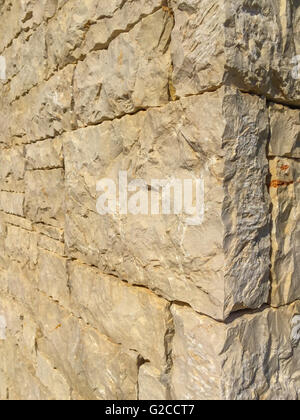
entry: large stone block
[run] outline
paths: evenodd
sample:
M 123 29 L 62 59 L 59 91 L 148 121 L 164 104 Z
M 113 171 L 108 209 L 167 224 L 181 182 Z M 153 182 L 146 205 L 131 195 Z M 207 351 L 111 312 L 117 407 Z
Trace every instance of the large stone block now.
M 69 303 L 70 292 L 68 287 L 68 283 L 67 260 L 64 258 L 54 254 L 54 253 L 46 251 L 39 249 L 38 270 L 38 288 L 49 296 L 55 300 L 60 302 L 63 306 L 68 307 Z
M 169 99 L 169 76 L 171 65 L 171 60 L 169 44 L 173 23 L 172 16 L 160 9 L 155 13 L 143 19 L 130 32 L 120 35 L 111 42 L 107 50 L 93 52 L 83 61 L 78 63 L 75 73 L 74 86 L 75 111 L 79 126 L 94 124 L 126 114 L 131 114 L 138 110 L 149 107 L 159 106 L 167 103 Z
M 11 103 L 16 99 L 23 95 L 39 83 L 42 82 L 46 75 L 46 54 L 45 31 L 44 25 L 41 25 L 32 35 L 28 40 L 25 36 L 21 36 L 15 39 L 10 47 L 5 52 L 3 55 L 6 61 L 6 77 L 10 84 L 9 87 L 9 91 L 7 100 Z
M 284 1 L 274 0 L 249 1 L 245 0 L 189 0 L 182 2 L 172 0 L 172 5 L 176 23 L 172 36 L 172 43 L 171 47 L 174 66 L 174 85 L 178 96 L 183 96 L 209 90 L 222 83 L 233 84 L 241 89 L 265 95 L 276 100 L 296 105 L 300 104 L 299 62 L 300 42 L 300 4 L 291 0 Z
M 104 400 L 117 399 L 137 399 L 138 364 L 138 353 L 126 350 L 120 345 L 116 344 L 92 328 L 87 326 L 69 313 L 43 296 L 38 296 L 35 311 L 43 336 L 37 340 L 38 349 L 50 360 L 65 377 L 73 390 L 87 400 L 94 399 Z
M 62 142 L 60 137 L 54 139 L 50 139 L 42 141 L 27 145 L 25 149 L 26 168 L 31 170 L 36 169 L 44 169 L 63 168 L 63 157 Z
M 23 182 L 25 171 L 25 166 L 24 151 L 22 146 L 6 149 L 0 149 L 0 188 L 6 191 L 24 192 L 24 186 Z
M 26 217 L 35 222 L 41 222 L 55 227 L 64 228 L 64 173 L 63 169 L 51 169 L 53 170 L 40 171 L 42 170 L 27 171 L 25 177 L 25 213 Z
M 14 260 L 23 264 L 28 264 L 33 268 L 37 262 L 37 235 L 35 232 L 31 232 L 16 226 L 8 225 L 7 228 L 7 234 L 5 240 L 5 246 L 4 251 L 6 252 L 6 256 L 13 260 Z
M 76 53 L 85 55 L 90 52 L 96 50 L 107 49 L 111 41 L 122 33 L 128 32 L 130 30 L 143 18 L 153 13 L 161 8 L 162 2 L 161 0 L 149 0 L 145 2 L 144 0 L 130 0 L 123 3 L 122 8 L 115 8 L 114 13 L 111 13 L 111 9 L 108 9 L 106 2 L 101 2 L 100 6 L 105 7 L 105 16 L 103 15 L 101 19 L 87 29 L 82 45 Z M 116 6 L 113 1 L 112 3 L 110 0 L 111 6 Z
M 170 300 L 176 300 L 188 303 L 196 310 L 218 319 L 225 319 L 231 311 L 247 307 L 256 308 L 267 302 L 269 294 L 270 234 L 270 201 L 266 183 L 268 171 L 266 152 L 268 133 L 268 117 L 264 100 L 234 91 L 221 89 L 216 92 L 188 98 L 170 104 L 162 109 L 155 109 L 94 127 L 75 131 L 64 136 L 64 145 L 66 176 L 66 243 L 69 255 L 99 267 L 103 271 L 135 284 L 145 285 Z M 180 215 L 122 214 L 117 209 L 116 214 L 97 215 L 96 206 L 97 196 L 96 183 L 103 178 L 110 178 L 118 183 L 119 171 L 128 171 L 128 182 L 134 179 L 144 179 L 143 199 L 149 198 L 149 191 L 153 179 L 202 179 L 204 183 L 205 210 L 202 225 L 200 212 L 194 225 L 188 224 L 189 216 L 182 211 Z
M 270 104 L 269 108 L 270 118 L 270 123 L 271 135 L 269 147 L 269 156 L 274 157 L 274 156 L 283 157 L 300 158 L 300 110 L 292 109 L 288 108 L 288 107 L 276 104 Z
M 11 214 L 19 216 L 24 216 L 24 194 L 4 191 L 0 191 L 0 209 L 5 212 Z
M 172 398 L 176 399 L 215 400 L 223 399 L 230 400 L 279 400 L 299 399 L 299 360 L 300 356 L 299 315 L 300 306 L 299 301 L 295 304 L 275 310 L 267 308 L 260 312 L 242 315 L 225 323 L 218 323 L 207 317 L 198 315 L 189 308 L 172 305 L 172 312 L 174 316 L 175 332 L 173 347 L 173 366 L 171 384 Z
M 48 69 L 48 76 L 57 70 L 71 63 L 75 63 L 78 59 L 82 57 L 81 46 L 90 27 L 95 25 L 98 20 L 107 19 L 111 19 L 114 14 L 123 3 L 123 0 L 105 0 L 100 2 L 97 0 L 74 0 L 65 3 L 65 5 L 48 24 L 46 34 L 46 42 L 48 54 L 48 59 L 47 63 Z
M 271 303 L 275 306 L 281 306 L 292 302 L 300 298 L 300 191 L 300 160 L 277 157 L 270 160 L 271 183 L 270 188 L 270 192 L 273 206 L 272 253 L 272 286 Z
M 74 66 L 70 65 L 47 81 L 43 82 L 33 89 L 26 95 L 14 103 L 11 108 L 12 116 L 12 120 L 10 123 L 10 137 L 16 143 L 28 143 L 33 142 L 51 137 L 52 138 L 60 134 L 65 131 L 70 130 L 74 127 L 72 109 L 72 82 L 74 71 Z
M 97 270 L 78 263 L 72 263 L 69 267 L 69 282 L 71 291 L 72 311 L 108 336 L 112 338 L 114 342 L 121 343 L 128 348 L 137 350 L 145 360 L 151 360 L 152 364 L 161 369 L 165 368 L 166 364 L 165 348 L 168 333 L 171 328 L 171 318 L 169 310 L 169 303 L 149 291 L 142 288 L 134 287 L 128 285 L 113 277 L 105 276 Z

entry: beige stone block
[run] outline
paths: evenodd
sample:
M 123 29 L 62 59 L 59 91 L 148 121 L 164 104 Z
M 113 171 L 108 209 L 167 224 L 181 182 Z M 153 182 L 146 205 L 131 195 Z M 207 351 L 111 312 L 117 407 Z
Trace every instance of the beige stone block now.
M 29 143 L 49 138 L 55 137 L 65 131 L 70 131 L 73 127 L 72 100 L 72 80 L 75 66 L 71 65 L 57 73 L 47 81 L 41 82 L 38 86 L 33 88 L 29 93 L 12 104 L 12 120 L 10 124 L 10 134 L 15 143 Z M 51 153 L 51 159 L 57 163 L 58 158 L 61 161 L 58 143 L 59 139 L 52 142 L 52 148 L 48 144 L 49 151 L 44 153 Z M 30 164 L 36 164 L 37 166 L 45 164 L 45 156 L 40 155 L 39 160 L 32 163 L 30 159 Z M 43 146 L 46 147 L 47 143 Z
M 41 249 L 39 250 L 38 269 L 38 288 L 48 296 L 59 302 L 65 307 L 69 305 L 69 295 L 67 265 L 67 259 L 61 257 L 51 252 L 45 251 Z
M 77 53 L 87 54 L 92 51 L 97 50 L 106 49 L 109 45 L 111 41 L 122 33 L 128 32 L 130 30 L 143 18 L 153 13 L 161 8 L 162 0 L 150 0 L 146 2 L 143 0 L 126 1 L 121 8 L 115 8 L 114 13 L 109 16 L 107 12 L 105 17 L 102 18 L 94 24 L 89 27 L 86 33 L 81 47 Z M 102 1 L 102 8 L 104 5 Z
M 5 51 L 3 55 L 6 61 L 6 76 L 10 84 L 9 93 L 7 98 L 10 103 L 27 92 L 43 80 L 46 75 L 46 54 L 45 31 L 44 25 L 41 25 L 37 30 L 33 32 L 32 36 L 28 39 L 24 36 L 19 37 L 15 39 L 10 47 Z
M 95 24 L 97 20 L 106 18 L 110 19 L 116 11 L 122 4 L 122 0 L 103 0 L 100 2 L 96 0 L 75 0 L 64 3 L 65 5 L 47 25 L 46 40 L 48 55 L 48 76 L 58 69 L 75 62 L 81 57 L 81 46 L 86 36 L 86 34 L 90 26 Z
M 267 189 L 268 162 L 266 156 L 268 132 L 268 118 L 265 101 L 252 96 L 222 89 L 217 91 L 171 103 L 166 107 L 142 112 L 94 127 L 75 131 L 64 136 L 64 145 L 66 176 L 66 224 L 65 241 L 68 255 L 82 260 L 131 283 L 146 286 L 169 300 L 175 300 L 188 303 L 196 310 L 218 319 L 225 319 L 230 312 L 246 307 L 257 308 L 268 301 L 270 285 L 270 201 Z M 97 214 L 96 204 L 99 196 L 96 190 L 97 182 L 104 178 L 113 179 L 118 187 L 119 171 L 128 171 L 128 182 L 140 178 L 150 186 L 153 179 L 202 179 L 204 183 L 204 218 L 202 224 L 199 210 L 199 224 L 189 225 L 187 213 L 166 215 L 120 214 Z M 150 202 L 149 186 L 143 192 Z
M 274 104 L 269 105 L 271 135 L 269 149 L 269 156 L 289 157 L 294 158 L 300 158 L 300 111 L 295 109 L 291 109 L 285 106 Z
M 148 363 L 141 365 L 139 372 L 139 400 L 149 401 L 169 400 L 168 390 L 165 382 L 164 377 L 159 370 L 152 366 Z
M 293 305 L 275 310 L 267 308 L 260 312 L 244 314 L 232 319 L 225 324 L 216 322 L 208 317 L 198 315 L 189 308 L 172 305 L 172 312 L 174 316 L 175 330 L 172 355 L 173 361 L 171 388 L 173 399 L 196 400 L 295 400 L 299 398 L 299 359 L 300 355 L 299 338 L 299 302 Z
M 0 191 L 0 210 L 10 214 L 19 216 L 23 217 L 24 215 L 24 194 L 22 193 L 8 192 L 4 191 Z
M 44 355 L 38 352 L 37 359 L 37 365 L 36 376 L 47 389 L 51 390 L 51 392 L 54 396 L 57 401 L 61 400 L 65 401 L 70 399 L 70 393 L 71 391 L 66 379 L 50 362 Z
M 25 166 L 24 151 L 22 146 L 6 149 L 0 149 L 0 181 L 2 189 L 8 192 L 12 186 L 20 184 L 24 177 L 25 170 Z M 13 190 L 11 191 L 19 192 L 17 189 Z
M 26 171 L 25 182 L 26 187 L 25 192 L 25 213 L 26 217 L 35 222 L 41 222 L 55 227 L 62 228 L 64 227 L 64 172 L 62 169 Z
M 171 51 L 174 65 L 173 80 L 175 91 L 180 97 L 212 89 L 222 83 L 235 85 L 241 89 L 269 97 L 278 101 L 296 105 L 300 104 L 299 70 L 300 34 L 299 30 L 300 8 L 299 4 L 289 0 L 284 2 L 280 0 L 264 0 L 257 2 L 250 2 L 246 0 L 188 0 L 184 2 L 179 2 L 172 0 L 171 4 L 175 18 L 175 25 L 172 35 Z
M 53 239 L 50 237 L 43 234 L 41 234 L 40 236 L 39 234 L 38 244 L 39 248 L 46 250 L 64 257 L 65 254 L 64 249 L 64 243 L 60 241 Z
M 7 228 L 7 235 L 5 241 L 5 251 L 7 256 L 12 259 L 23 264 L 29 264 L 30 267 L 33 268 L 37 262 L 37 234 L 26 230 L 16 226 L 8 225 Z
M 97 270 L 78 263 L 71 263 L 69 267 L 69 278 L 73 311 L 115 342 L 121 343 L 128 348 L 136 350 L 145 360 L 149 360 L 158 368 L 163 369 L 166 364 L 165 347 L 168 333 L 171 327 L 171 321 L 168 302 L 158 297 L 146 289 L 130 286 L 113 277 L 103 275 Z M 155 341 L 155 347 L 152 346 Z
M 25 149 L 26 168 L 31 170 L 34 169 L 48 169 L 59 168 L 63 167 L 63 156 L 62 143 L 61 138 L 56 138 L 54 139 L 50 139 L 27 145 Z
M 300 298 L 300 269 L 299 265 L 300 259 L 300 161 L 281 157 L 279 158 L 273 158 L 270 162 L 271 181 L 270 192 L 273 206 L 272 207 L 273 226 L 272 233 L 272 283 L 271 304 L 275 306 L 281 306 L 292 302 Z
M 67 378 L 71 388 L 78 394 L 88 400 L 98 399 L 103 400 L 119 399 L 124 400 L 137 398 L 138 356 L 136 352 L 126 350 L 92 328 L 85 325 L 76 318 L 53 302 L 43 296 L 39 296 L 35 310 L 35 315 L 39 320 L 43 335 L 37 342 L 38 348 L 51 362 L 55 361 L 55 367 Z
M 163 105 L 169 101 L 169 74 L 171 66 L 171 59 L 170 52 L 168 47 L 173 24 L 173 18 L 160 9 L 152 15 L 143 19 L 129 32 L 120 35 L 111 42 L 107 50 L 93 52 L 83 61 L 78 63 L 75 73 L 74 84 L 74 93 L 75 109 L 78 125 L 83 126 L 99 123 L 105 120 L 136 112 L 141 109 Z

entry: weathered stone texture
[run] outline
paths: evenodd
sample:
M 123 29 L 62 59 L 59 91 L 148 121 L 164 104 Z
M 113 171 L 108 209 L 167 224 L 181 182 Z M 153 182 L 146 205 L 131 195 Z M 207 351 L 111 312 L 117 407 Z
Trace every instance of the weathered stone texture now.
M 300 87 L 300 2 L 291 0 L 0 0 L 0 400 L 166 400 L 221 400 L 299 400 L 300 385 L 300 233 L 299 229 Z M 191 211 L 178 209 L 171 203 L 171 214 L 163 214 L 162 194 L 180 183 L 201 179 L 200 199 L 202 206 Z M 114 214 L 99 214 L 100 180 L 109 178 L 119 184 L 119 175 L 127 171 L 129 213 L 117 202 Z M 158 214 L 150 215 L 151 197 L 158 202 Z M 163 191 L 152 180 L 165 181 Z
M 175 334 L 173 348 L 174 363 L 171 382 L 172 396 L 176 399 L 231 399 L 235 400 L 278 399 L 299 399 L 299 312 L 300 308 L 299 303 L 276 310 L 267 308 L 259 312 L 236 317 L 224 324 L 196 314 L 190 309 L 174 305 L 172 309 L 175 325 Z
M 224 319 L 232 309 L 244 307 L 258 307 L 267 302 L 269 293 L 269 267 L 270 237 L 267 233 L 269 226 L 269 200 L 266 186 L 268 165 L 265 153 L 268 135 L 267 122 L 268 118 L 264 101 L 253 97 L 221 89 L 217 92 L 185 99 L 158 110 L 152 110 L 111 122 L 106 122 L 96 127 L 75 131 L 64 136 L 67 193 L 66 242 L 71 254 L 112 274 L 116 274 L 130 283 L 141 284 L 158 291 L 169 299 L 187 302 L 197 310 L 219 319 Z M 204 223 L 200 226 L 186 226 L 183 216 L 157 216 L 147 224 L 148 217 L 142 215 L 100 216 L 95 212 L 96 184 L 99 179 L 106 177 L 115 179 L 119 170 L 127 170 L 129 178 L 143 178 L 150 184 L 152 179 L 170 179 L 171 174 L 176 174 L 176 178 L 183 179 L 198 175 L 205 180 L 205 206 Z M 210 104 L 210 111 L 207 115 L 207 104 Z M 237 115 L 235 122 L 230 115 Z M 245 116 L 242 121 L 239 113 Z

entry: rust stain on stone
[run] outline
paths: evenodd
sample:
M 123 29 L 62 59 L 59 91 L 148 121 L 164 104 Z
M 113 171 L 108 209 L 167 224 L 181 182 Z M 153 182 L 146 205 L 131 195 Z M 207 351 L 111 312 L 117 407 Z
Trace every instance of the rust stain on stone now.
M 270 186 L 274 188 L 278 188 L 278 187 L 282 186 L 286 187 L 294 183 L 294 181 L 284 181 L 278 180 L 274 180 L 272 181 Z

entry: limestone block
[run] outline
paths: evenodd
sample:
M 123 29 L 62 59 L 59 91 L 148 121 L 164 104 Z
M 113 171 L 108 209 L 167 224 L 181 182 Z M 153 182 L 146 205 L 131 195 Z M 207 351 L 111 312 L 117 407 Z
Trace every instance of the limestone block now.
M 300 158 L 300 111 L 288 108 L 288 107 L 276 104 L 272 104 L 269 106 L 270 118 L 270 123 L 271 135 L 269 147 L 269 156 L 289 157 L 294 158 Z
M 10 260 L 9 264 L 5 272 L 5 278 L 7 286 L 8 293 L 13 296 L 25 305 L 32 305 L 34 301 L 36 292 L 37 284 L 37 279 L 36 272 L 18 261 Z
M 168 392 L 163 376 L 159 370 L 152 366 L 148 363 L 141 365 L 139 372 L 139 400 L 143 400 L 147 401 L 152 400 L 168 400 Z
M 18 189 L 23 186 L 22 181 L 24 177 L 25 170 L 25 166 L 24 151 L 22 146 L 6 149 L 0 149 L 0 184 L 2 189 L 6 191 L 22 192 Z
M 56 240 L 44 234 L 40 234 L 38 240 L 38 247 L 51 252 L 58 255 L 63 256 L 65 255 L 64 248 L 64 243 L 58 240 Z
M 24 194 L 20 193 L 8 192 L 4 191 L 0 191 L 0 209 L 5 212 L 11 214 L 19 216 L 24 216 L 24 208 L 23 210 L 24 202 Z
M 43 171 L 39 170 L 31 171 L 27 171 L 25 177 L 25 211 L 26 217 L 35 222 L 42 222 L 54 227 L 63 228 L 64 224 L 64 171 L 61 169 L 55 169 Z
M 62 243 L 64 242 L 64 230 L 62 229 L 40 223 L 35 223 L 34 226 L 36 231 L 50 239 L 53 239 Z M 56 253 L 60 254 L 60 251 Z
M 74 0 L 65 3 L 65 5 L 48 24 L 46 35 L 46 40 L 48 55 L 48 76 L 58 69 L 75 62 L 81 57 L 80 47 L 90 26 L 95 24 L 98 19 L 111 18 L 116 10 L 120 7 L 123 2 L 122 0 L 105 0 L 100 2 L 97 0 Z
M 8 98 L 9 103 L 10 103 L 24 94 L 44 79 L 46 75 L 46 55 L 45 32 L 44 26 L 42 25 L 36 30 L 28 40 L 24 37 L 19 37 L 13 41 L 12 45 L 7 49 L 3 55 L 6 60 L 6 77 L 10 82 L 10 86 Z
M 67 272 L 67 260 L 51 252 L 46 251 L 39 249 L 38 272 L 38 288 L 49 296 L 55 300 L 60 302 L 63 306 L 68 307 L 69 303 L 68 275 Z
M 300 259 L 300 176 L 300 161 L 281 157 L 272 159 L 270 163 L 271 180 L 270 191 L 273 207 L 272 252 L 272 286 L 271 303 L 275 306 L 279 306 L 290 303 L 300 298 L 300 269 L 299 265 Z
M 64 376 L 59 372 L 57 370 L 44 355 L 38 352 L 37 359 L 37 368 L 36 373 L 37 377 L 45 387 L 49 389 L 54 396 L 56 400 L 70 400 L 70 388 Z
M 106 49 L 109 45 L 111 41 L 122 33 L 127 32 L 144 17 L 153 13 L 161 8 L 162 0 L 149 0 L 146 2 L 143 0 L 131 0 L 125 2 L 122 7 L 115 10 L 113 14 L 105 13 L 105 16 L 89 27 L 87 31 L 81 47 L 77 53 L 78 55 L 80 53 L 85 55 L 90 52 L 96 50 Z
M 190 94 L 196 94 L 217 87 L 223 82 L 224 68 L 226 60 L 225 53 L 225 33 L 224 29 L 225 13 L 225 0 L 194 0 L 180 1 L 172 0 L 171 2 L 175 20 L 175 25 L 172 33 L 171 44 L 171 48 L 173 64 L 173 82 L 177 95 L 180 97 Z
M 1 52 L 10 44 L 13 39 L 17 36 L 21 29 L 21 24 L 20 20 L 16 17 L 20 15 L 22 9 L 21 2 L 15 1 L 13 2 L 6 2 L 1 8 L 0 30 L 1 34 L 0 47 Z
M 299 301 L 295 304 L 275 310 L 267 308 L 260 312 L 240 316 L 232 319 L 226 323 L 218 323 L 207 317 L 198 315 L 189 308 L 172 305 L 175 325 L 175 333 L 173 345 L 173 365 L 171 385 L 172 398 L 176 399 L 217 400 L 221 399 L 232 400 L 270 400 L 274 399 L 293 400 L 299 398 L 299 363 L 300 351 L 298 330 L 299 326 L 298 316 L 300 308 Z
M 75 131 L 64 136 L 64 145 L 66 176 L 66 227 L 65 238 L 68 255 L 82 260 L 131 283 L 144 285 L 170 300 L 176 300 L 188 303 L 196 310 L 218 319 L 225 319 L 231 311 L 246 307 L 257 308 L 267 302 L 269 294 L 270 236 L 270 202 L 266 185 L 268 170 L 266 155 L 268 132 L 268 118 L 264 100 L 248 95 L 221 89 L 217 91 L 171 103 L 162 109 L 154 109 L 85 129 Z M 188 225 L 186 214 L 173 215 L 115 214 L 97 215 L 96 204 L 98 195 L 96 191 L 97 182 L 103 178 L 113 179 L 118 186 L 119 171 L 128 171 L 128 182 L 134 179 L 143 179 L 149 187 L 152 179 L 202 179 L 204 183 L 204 219 L 202 224 Z
M 25 149 L 26 167 L 31 170 L 34 169 L 48 169 L 59 168 L 63 167 L 63 159 L 62 142 L 60 137 L 46 140 L 27 145 Z
M 205 90 L 209 90 L 222 83 L 233 84 L 244 90 L 251 91 L 277 100 L 296 105 L 300 104 L 299 64 L 300 40 L 299 24 L 300 20 L 300 5 L 291 0 L 283 2 L 279 0 L 266 0 L 250 2 L 246 0 L 188 0 L 183 2 L 172 0 L 171 3 L 176 22 L 172 37 L 171 51 L 174 65 L 173 82 L 177 95 L 182 96 L 198 93 Z
M 66 311 L 43 296 L 38 296 L 36 308 L 36 316 L 39 320 L 43 335 L 37 342 L 38 348 L 50 361 L 55 361 L 55 366 L 67 379 L 72 389 L 87 400 L 94 399 L 137 399 L 138 354 L 124 349 L 96 331 L 92 328 L 85 325 Z
M 151 360 L 154 366 L 162 369 L 166 366 L 165 353 L 166 337 L 171 325 L 169 303 L 144 288 L 132 287 L 113 277 L 105 276 L 97 270 L 78 263 L 71 263 L 69 267 L 69 278 L 72 302 L 72 311 L 84 319 L 115 342 L 123 344 L 128 348 L 137 350 L 145 360 Z
M 47 81 L 43 82 L 38 86 L 32 89 L 29 94 L 21 98 L 12 105 L 12 114 L 13 118 L 10 127 L 10 135 L 16 143 L 28 143 L 56 136 L 64 132 L 73 128 L 73 118 L 71 109 L 72 99 L 72 81 L 74 70 L 74 66 L 70 65 Z
M 37 28 L 43 21 L 48 19 L 53 16 L 57 9 L 66 0 L 24 0 L 20 1 L 11 1 L 4 5 L 0 22 L 0 31 L 2 35 L 0 43 L 0 52 L 6 47 L 23 31 L 27 34 L 27 36 L 31 35 L 33 30 Z
M 8 225 L 7 228 L 7 235 L 5 241 L 5 251 L 7 256 L 14 260 L 23 264 L 29 264 L 33 268 L 37 262 L 37 234 L 26 230 L 16 226 Z
M 167 104 L 169 97 L 169 74 L 171 66 L 171 60 L 169 44 L 173 23 L 173 19 L 164 10 L 160 10 L 155 13 L 141 20 L 130 32 L 120 35 L 111 42 L 107 50 L 93 52 L 83 61 L 78 63 L 75 73 L 74 84 L 74 91 L 75 111 L 79 126 L 99 123 L 105 120 L 132 113 L 140 109 Z
M 0 220 L 1 218 L 4 222 L 17 227 L 21 227 L 21 228 L 26 230 L 31 231 L 33 230 L 32 225 L 32 223 L 28 220 L 22 217 L 17 216 L 9 214 L 4 213 L 0 213 Z
M 284 1 L 278 0 L 266 0 L 250 2 L 246 0 L 231 0 L 225 2 L 226 16 L 225 30 L 226 46 L 226 82 L 233 82 L 239 87 L 288 103 L 298 105 L 300 104 L 299 62 L 300 46 L 300 4 L 291 0 Z

